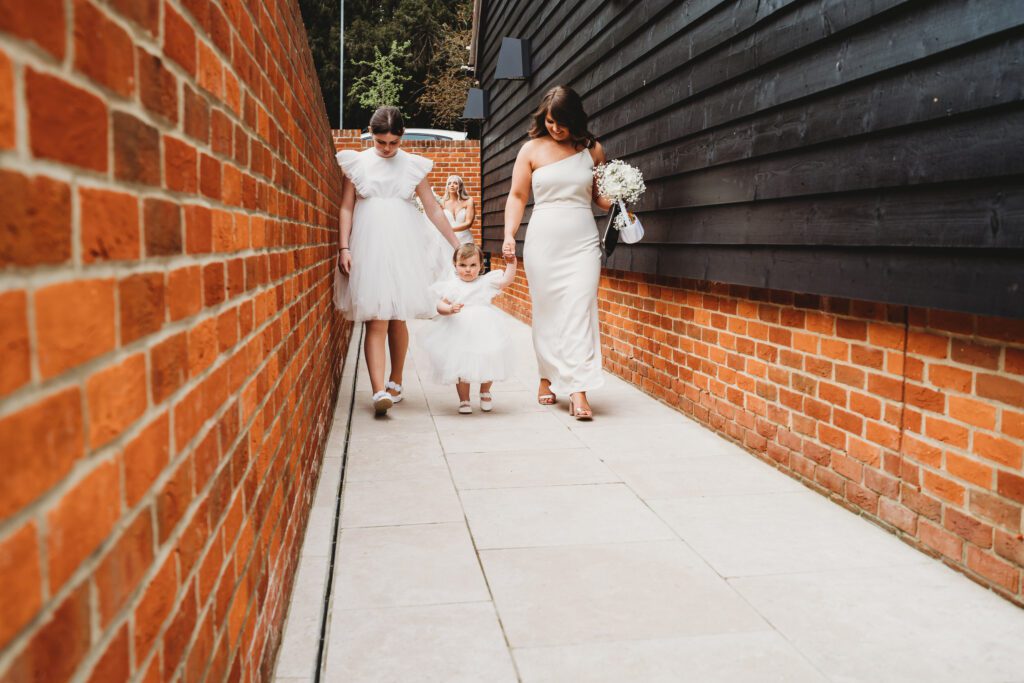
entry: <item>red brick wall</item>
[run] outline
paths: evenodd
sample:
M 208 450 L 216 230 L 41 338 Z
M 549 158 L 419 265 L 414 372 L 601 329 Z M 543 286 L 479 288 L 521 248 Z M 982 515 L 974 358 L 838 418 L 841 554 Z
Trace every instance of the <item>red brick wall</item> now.
M 1011 600 L 1023 605 L 1024 540 L 1021 535 L 1024 495 L 1024 321 L 985 317 L 694 281 L 662 279 L 606 269 L 600 282 L 599 303 L 605 368 L 702 423 L 820 493 L 861 514 Z M 523 268 L 515 283 L 498 301 L 508 311 L 529 323 L 531 306 Z M 600 392 L 593 399 L 600 420 Z
M 449 175 L 456 174 L 462 177 L 468 193 L 474 200 L 476 208 L 476 217 L 471 229 L 477 243 L 481 245 L 481 173 L 479 140 L 438 141 L 408 140 L 402 142 L 402 148 L 408 152 L 430 158 L 435 164 L 427 179 L 437 195 L 443 196 L 445 189 L 445 183 Z M 333 130 L 334 142 L 337 150 L 348 149 L 367 149 L 372 143 L 359 139 L 363 130 L 357 129 Z
M 0 409 L 0 678 L 3 682 L 161 680 L 267 680 L 270 675 L 338 385 L 341 354 L 351 331 L 329 306 L 341 178 L 296 3 L 189 0 L 0 0 Z

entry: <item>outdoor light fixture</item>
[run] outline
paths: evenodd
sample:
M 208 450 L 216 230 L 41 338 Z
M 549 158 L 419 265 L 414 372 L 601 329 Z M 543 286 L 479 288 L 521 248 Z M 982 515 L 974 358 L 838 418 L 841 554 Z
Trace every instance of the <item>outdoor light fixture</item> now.
M 495 79 L 522 80 L 527 79 L 530 75 L 529 40 L 507 37 L 503 37 L 498 57 L 495 75 Z
M 470 88 L 468 94 L 464 111 L 461 118 L 472 120 L 484 120 L 488 118 L 489 110 L 488 96 L 485 90 L 478 88 Z

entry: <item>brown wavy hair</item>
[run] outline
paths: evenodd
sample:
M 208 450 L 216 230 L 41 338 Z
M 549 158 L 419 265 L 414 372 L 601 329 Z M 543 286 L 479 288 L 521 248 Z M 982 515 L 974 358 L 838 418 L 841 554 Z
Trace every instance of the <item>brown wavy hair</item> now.
M 596 138 L 588 129 L 588 116 L 583 106 L 582 99 L 571 87 L 560 85 L 552 88 L 545 94 L 532 116 L 532 121 L 529 133 L 530 138 L 537 138 L 549 135 L 545 122 L 546 117 L 549 113 L 554 120 L 569 130 L 570 137 L 576 147 L 592 148 L 596 142 Z
M 382 106 L 377 109 L 371 117 L 368 127 L 370 132 L 376 134 L 381 135 L 389 133 L 400 137 L 404 134 L 405 128 L 405 124 L 403 116 L 398 108 L 391 106 Z
M 460 260 L 464 260 L 476 255 L 479 259 L 482 267 L 483 266 L 484 256 L 481 247 L 474 242 L 474 243 L 461 244 L 455 251 L 452 258 L 453 265 Z

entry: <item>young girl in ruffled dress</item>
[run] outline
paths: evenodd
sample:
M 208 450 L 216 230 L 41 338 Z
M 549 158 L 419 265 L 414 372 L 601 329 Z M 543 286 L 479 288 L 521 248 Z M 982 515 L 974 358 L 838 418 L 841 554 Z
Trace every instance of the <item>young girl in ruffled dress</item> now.
M 369 126 L 374 146 L 361 152 L 343 150 L 336 155 L 346 179 L 341 197 L 338 275 L 335 279 L 335 304 L 350 320 L 366 323 L 364 350 L 373 393 L 372 400 L 376 415 L 382 415 L 402 398 L 402 378 L 409 337 L 405 321 L 411 318 L 429 318 L 434 316 L 436 303 L 429 289 L 432 278 L 424 258 L 428 235 L 413 202 L 414 194 L 423 202 L 426 216 L 454 251 L 459 243 L 443 211 L 434 198 L 426 178 L 434 163 L 427 158 L 406 153 L 399 148 L 404 130 L 403 117 L 395 107 L 381 107 L 373 114 Z M 385 381 L 385 345 L 390 351 L 390 377 Z
M 431 362 L 432 380 L 440 384 L 456 384 L 459 401 L 459 414 L 471 414 L 470 383 L 480 383 L 480 409 L 484 412 L 492 411 L 493 401 L 490 391 L 493 381 L 504 379 L 507 373 L 507 345 L 509 336 L 504 315 L 490 302 L 499 292 L 514 281 L 516 268 L 515 255 L 506 258 L 507 269 L 492 271 L 481 277 L 483 254 L 479 246 L 471 243 L 461 245 L 454 254 L 455 276 L 435 283 L 430 289 L 437 298 L 436 309 L 440 316 L 433 321 L 423 339 L 423 345 Z

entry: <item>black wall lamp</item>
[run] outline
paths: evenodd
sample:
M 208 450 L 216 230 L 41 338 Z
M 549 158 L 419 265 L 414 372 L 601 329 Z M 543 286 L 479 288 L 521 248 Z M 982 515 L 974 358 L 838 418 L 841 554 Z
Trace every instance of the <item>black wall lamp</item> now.
M 530 65 L 529 40 L 507 37 L 503 37 L 498 57 L 495 75 L 495 79 L 521 80 L 527 79 L 530 75 Z
M 469 88 L 467 98 L 464 110 L 461 118 L 472 120 L 487 120 L 489 112 L 488 92 L 480 88 Z

